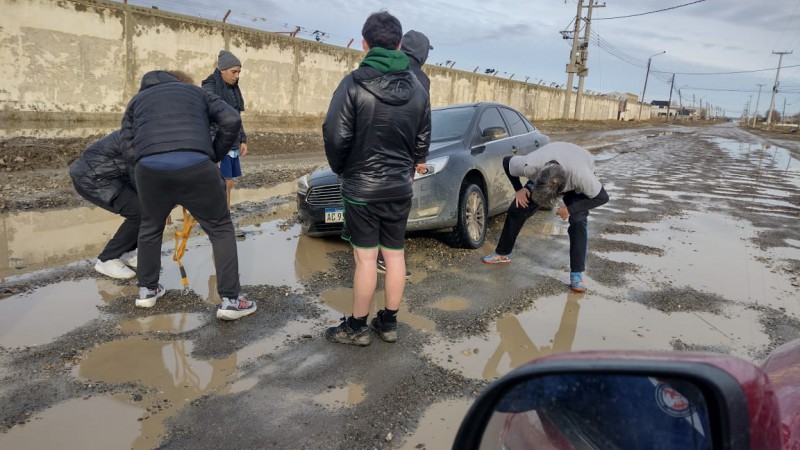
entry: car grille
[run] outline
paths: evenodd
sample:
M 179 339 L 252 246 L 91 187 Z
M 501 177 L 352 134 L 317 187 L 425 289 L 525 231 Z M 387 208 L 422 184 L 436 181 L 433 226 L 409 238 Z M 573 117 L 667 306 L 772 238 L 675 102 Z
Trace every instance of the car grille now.
M 324 206 L 342 206 L 341 189 L 340 185 L 336 184 L 337 185 L 329 185 L 311 188 L 307 195 L 306 201 L 310 204 Z

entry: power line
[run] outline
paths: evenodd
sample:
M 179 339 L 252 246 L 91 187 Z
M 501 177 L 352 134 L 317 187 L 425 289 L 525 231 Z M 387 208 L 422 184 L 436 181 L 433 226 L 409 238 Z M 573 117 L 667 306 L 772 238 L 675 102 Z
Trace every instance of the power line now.
M 696 0 L 696 1 L 663 9 L 651 11 L 648 12 L 629 15 L 603 18 L 596 18 L 592 20 L 607 20 L 627 18 L 640 16 L 652 14 L 671 10 L 687 6 L 698 3 L 704 2 L 706 0 Z
M 646 61 L 627 54 L 594 32 L 590 32 L 593 39 L 600 48 L 615 57 L 629 64 L 642 68 L 646 67 Z
M 682 72 L 660 71 L 654 71 L 652 72 L 667 73 L 672 74 L 672 73 L 684 75 L 729 75 L 734 74 L 753 73 L 767 71 L 771 71 L 779 68 L 775 67 L 774 68 L 770 68 L 750 70 L 739 71 L 723 72 Z M 783 68 L 787 68 L 800 67 L 800 64 L 795 65 L 783 66 Z

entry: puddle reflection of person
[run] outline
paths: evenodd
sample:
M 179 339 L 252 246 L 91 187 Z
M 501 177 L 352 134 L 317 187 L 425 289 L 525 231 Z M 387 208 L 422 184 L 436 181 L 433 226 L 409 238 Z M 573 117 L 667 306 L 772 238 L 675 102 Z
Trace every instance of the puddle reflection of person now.
M 500 336 L 500 342 L 497 348 L 488 360 L 484 368 L 483 379 L 494 379 L 500 376 L 498 367 L 502 358 L 507 354 L 510 359 L 509 368 L 516 368 L 532 360 L 554 353 L 570 351 L 575 337 L 580 306 L 578 302 L 584 295 L 570 292 L 565 303 L 559 327 L 550 346 L 537 347 L 531 340 L 515 315 L 508 316 L 497 321 L 497 329 Z

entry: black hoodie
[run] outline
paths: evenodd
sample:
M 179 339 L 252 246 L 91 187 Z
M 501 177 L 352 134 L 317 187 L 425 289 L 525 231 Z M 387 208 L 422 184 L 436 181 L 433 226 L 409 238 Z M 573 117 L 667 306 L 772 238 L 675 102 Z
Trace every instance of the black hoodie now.
M 430 93 L 430 81 L 428 76 L 422 71 L 421 66 L 424 65 L 428 57 L 429 52 L 432 48 L 429 40 L 425 34 L 414 30 L 410 30 L 402 37 L 400 50 L 409 55 L 410 66 L 412 71 L 424 87 L 426 92 Z

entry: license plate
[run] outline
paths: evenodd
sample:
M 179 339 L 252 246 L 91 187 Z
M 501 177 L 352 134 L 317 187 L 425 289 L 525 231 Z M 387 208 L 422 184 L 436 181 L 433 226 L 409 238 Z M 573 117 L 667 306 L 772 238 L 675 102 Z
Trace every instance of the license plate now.
M 342 223 L 344 220 L 344 208 L 325 208 L 325 223 Z

